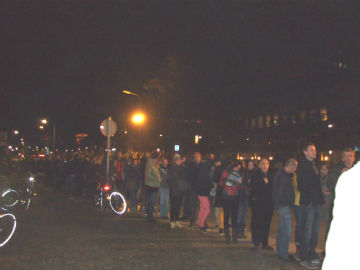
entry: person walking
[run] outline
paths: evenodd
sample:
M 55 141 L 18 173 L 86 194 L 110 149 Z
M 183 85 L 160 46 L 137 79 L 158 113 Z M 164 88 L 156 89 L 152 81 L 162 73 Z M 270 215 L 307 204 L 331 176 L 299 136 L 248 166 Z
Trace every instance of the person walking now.
M 291 158 L 286 161 L 284 168 L 279 170 L 274 178 L 272 189 L 272 193 L 274 205 L 278 213 L 279 217 L 277 238 L 276 243 L 276 253 L 279 258 L 286 261 L 294 260 L 294 258 L 288 254 L 289 244 L 291 239 L 292 227 L 292 220 L 291 209 L 294 203 L 295 199 L 295 194 L 292 182 L 292 174 L 297 170 L 298 163 L 295 159 Z

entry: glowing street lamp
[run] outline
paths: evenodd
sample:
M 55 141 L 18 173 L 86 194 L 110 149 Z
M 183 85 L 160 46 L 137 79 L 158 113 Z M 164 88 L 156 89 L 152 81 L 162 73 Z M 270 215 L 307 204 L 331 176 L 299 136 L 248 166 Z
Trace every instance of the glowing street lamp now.
M 48 123 L 47 119 L 41 119 L 40 123 L 41 121 L 41 125 L 42 124 L 46 125 Z
M 142 113 L 135 113 L 132 117 L 132 122 L 136 125 L 142 125 L 145 121 L 145 115 Z
M 133 92 L 127 90 L 123 90 L 122 93 L 129 95 L 137 96 L 139 98 L 141 97 L 137 94 Z
M 39 129 L 43 130 L 45 128 L 43 127 L 45 126 L 41 125 L 40 124 Z
M 14 130 L 13 132 L 16 136 L 17 134 L 18 136 L 19 132 L 18 130 Z

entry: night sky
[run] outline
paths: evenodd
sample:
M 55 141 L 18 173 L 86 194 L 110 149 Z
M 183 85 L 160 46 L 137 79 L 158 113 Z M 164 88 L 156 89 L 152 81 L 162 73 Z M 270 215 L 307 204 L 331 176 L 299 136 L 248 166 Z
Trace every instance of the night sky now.
M 55 120 L 68 135 L 80 131 L 91 133 L 98 132 L 98 122 L 110 114 L 121 123 L 138 104 L 136 97 L 123 95 L 120 91 L 127 89 L 142 94 L 146 108 L 155 117 L 187 119 L 221 119 L 252 110 L 279 98 L 285 103 L 305 98 L 310 94 L 326 95 L 328 87 L 358 77 L 360 59 L 359 6 L 351 1 L 142 1 L 0 1 L 0 95 L 1 129 L 18 128 L 30 132 L 36 125 L 39 118 L 44 116 Z M 347 64 L 347 75 L 337 75 L 334 71 L 338 62 Z

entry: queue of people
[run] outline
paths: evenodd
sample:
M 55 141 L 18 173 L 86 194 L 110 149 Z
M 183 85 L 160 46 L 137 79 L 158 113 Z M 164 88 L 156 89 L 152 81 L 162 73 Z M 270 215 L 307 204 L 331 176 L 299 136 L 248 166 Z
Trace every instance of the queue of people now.
M 248 209 L 251 208 L 251 238 L 254 250 L 275 250 L 268 242 L 271 222 L 274 210 L 278 215 L 278 230 L 276 242 L 276 254 L 281 260 L 288 261 L 298 260 L 306 269 L 315 269 L 321 265 L 320 255 L 316 252 L 321 221 L 323 221 L 325 231 L 328 232 L 332 218 L 332 212 L 337 182 L 340 176 L 354 166 L 355 154 L 353 148 L 345 148 L 342 153 L 342 161 L 332 169 L 325 163 L 316 166 L 316 147 L 312 142 L 303 146 L 303 157 L 298 161 L 292 157 L 285 161 L 284 166 L 276 171 L 264 157 L 257 165 L 252 159 L 246 164 L 240 160 L 227 162 L 211 157 L 205 160 L 200 153 L 196 151 L 191 158 L 182 157 L 178 152 L 167 160 L 158 152 L 146 153 L 142 156 L 125 157 L 119 152 L 111 161 L 110 171 L 118 186 L 129 202 L 129 212 L 136 212 L 144 208 L 147 222 L 152 223 L 157 222 L 154 213 L 158 211 L 161 219 L 169 220 L 170 229 L 182 228 L 188 220 L 191 227 L 197 225 L 199 232 L 206 234 L 208 230 L 208 218 L 212 209 L 214 209 L 216 225 L 228 244 L 246 238 L 245 231 Z M 50 184 L 57 190 L 62 190 L 72 196 L 80 196 L 91 199 L 99 184 L 106 180 L 105 173 L 106 164 L 104 153 L 89 155 L 74 154 L 69 158 L 58 155 L 52 169 L 54 173 Z M 293 214 L 296 222 L 295 232 L 296 254 L 289 254 L 289 245 L 292 235 L 292 224 Z M 326 255 L 324 250 L 322 256 Z

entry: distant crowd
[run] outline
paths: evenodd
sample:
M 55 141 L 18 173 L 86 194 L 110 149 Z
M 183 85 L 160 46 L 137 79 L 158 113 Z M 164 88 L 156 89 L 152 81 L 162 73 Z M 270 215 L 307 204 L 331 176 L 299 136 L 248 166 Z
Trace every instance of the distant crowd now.
M 316 269 L 321 263 L 321 254 L 315 252 L 318 241 L 320 225 L 324 224 L 327 233 L 331 222 L 336 183 L 341 174 L 353 167 L 355 160 L 355 151 L 351 148 L 345 148 L 342 152 L 342 161 L 331 169 L 327 163 L 316 164 L 316 147 L 312 142 L 303 146 L 303 156 L 300 161 L 290 157 L 281 168 L 271 168 L 269 160 L 264 158 L 259 161 L 250 160 L 246 162 L 240 160 L 224 161 L 212 155 L 205 157 L 197 151 L 187 158 L 176 153 L 167 159 L 158 152 L 130 155 L 123 155 L 120 151 L 110 159 L 110 173 L 119 189 L 125 196 L 129 203 L 129 213 L 145 210 L 146 221 L 152 223 L 156 220 L 154 213 L 158 213 L 161 219 L 169 220 L 170 229 L 181 228 L 187 224 L 194 226 L 202 233 L 206 234 L 208 230 L 207 220 L 210 212 L 214 211 L 218 233 L 224 236 L 226 243 L 235 243 L 240 239 L 246 238 L 245 231 L 248 209 L 251 208 L 251 237 L 255 249 L 275 250 L 268 242 L 270 226 L 275 209 L 279 217 L 276 245 L 276 253 L 279 258 L 286 261 L 297 260 L 307 269 Z M 45 179 L 54 190 L 62 191 L 70 196 L 92 200 L 99 187 L 106 182 L 106 153 L 95 154 L 86 152 L 68 156 L 59 153 L 54 161 L 46 160 L 29 160 L 32 170 L 52 176 Z M 295 239 L 296 245 L 296 254 L 288 254 L 290 240 L 292 236 L 292 213 L 296 219 Z

